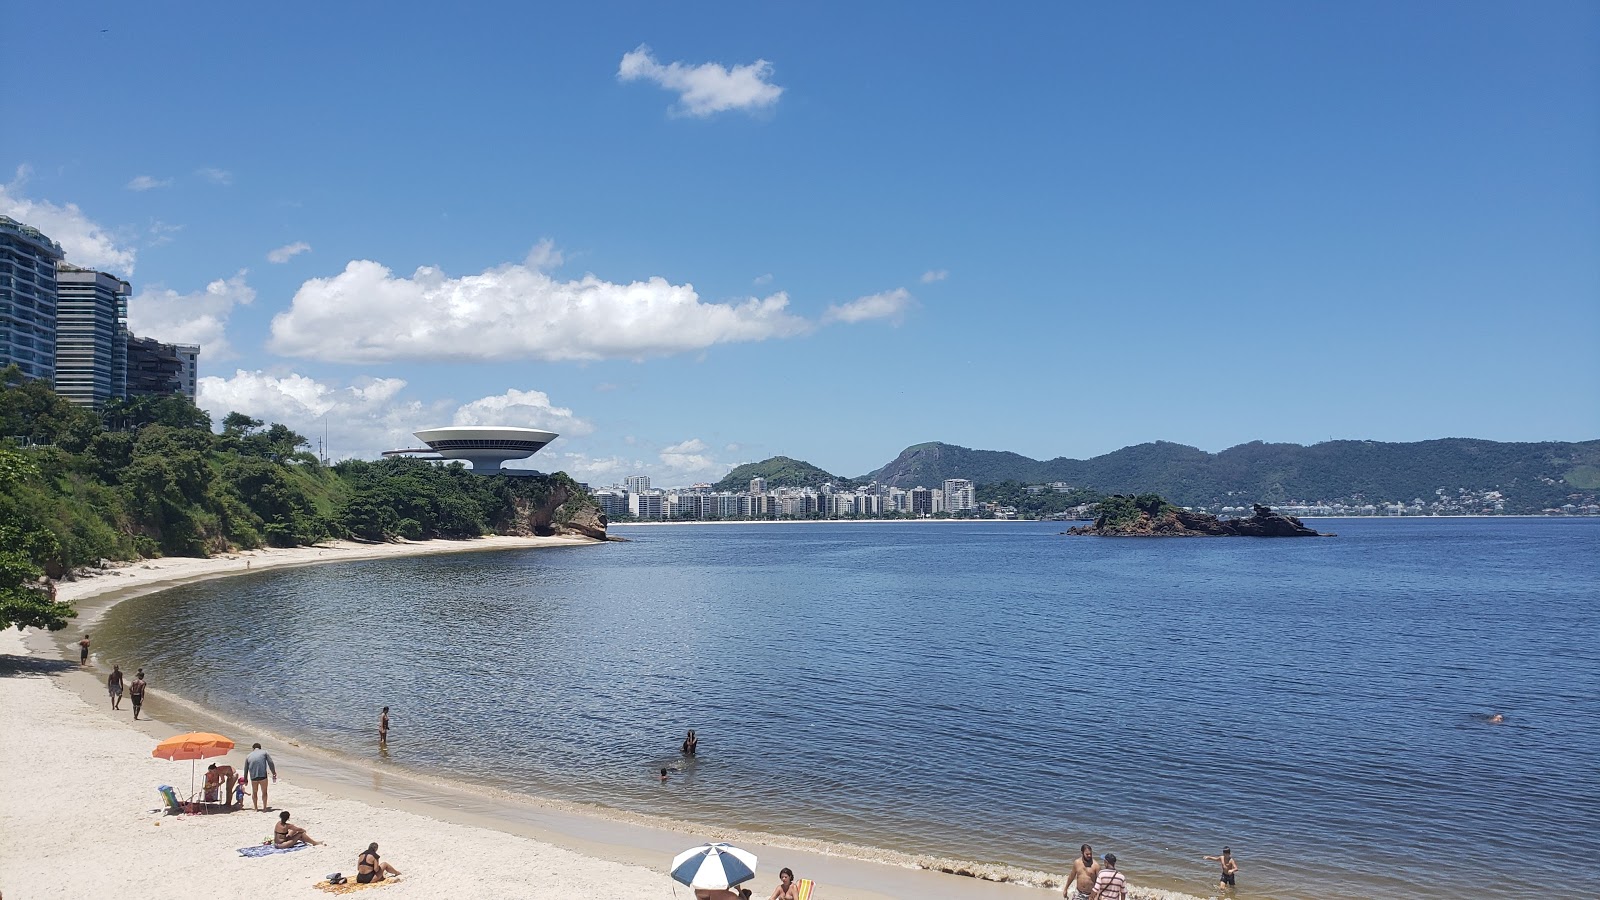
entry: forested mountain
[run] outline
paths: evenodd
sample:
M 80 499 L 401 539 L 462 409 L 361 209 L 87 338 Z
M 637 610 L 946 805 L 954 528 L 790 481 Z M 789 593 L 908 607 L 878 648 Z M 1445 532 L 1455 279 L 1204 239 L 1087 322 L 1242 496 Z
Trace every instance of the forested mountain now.
M 1087 460 L 1060 458 L 1042 461 L 1006 452 L 973 450 L 937 442 L 909 446 L 893 461 L 863 478 L 899 487 L 936 486 L 948 478 L 967 478 L 981 485 L 1006 480 L 1034 484 L 1060 482 L 1107 493 L 1158 493 L 1184 506 L 1359 500 L 1369 502 L 1432 499 L 1437 491 L 1500 492 L 1505 499 L 1504 512 L 1533 512 L 1574 502 L 1592 502 L 1600 489 L 1600 441 L 1521 443 L 1452 438 L 1410 443 L 1337 440 L 1313 445 L 1246 443 L 1214 454 L 1168 441 L 1140 444 Z
M 769 487 L 816 487 L 828 483 L 843 487 L 856 483 L 851 479 L 833 475 L 807 462 L 783 456 L 777 456 L 759 462 L 740 465 L 714 485 L 714 489 L 720 491 L 743 491 L 748 489 L 751 480 L 758 477 L 766 479 Z

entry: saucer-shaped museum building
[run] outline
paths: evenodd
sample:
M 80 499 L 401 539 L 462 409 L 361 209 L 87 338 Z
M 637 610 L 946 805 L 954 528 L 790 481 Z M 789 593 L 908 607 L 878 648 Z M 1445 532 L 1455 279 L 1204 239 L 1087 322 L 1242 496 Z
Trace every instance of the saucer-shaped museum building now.
M 505 426 L 451 426 L 420 430 L 413 434 L 441 459 L 462 460 L 471 463 L 473 472 L 480 474 L 499 474 L 503 462 L 530 457 L 558 437 L 557 433 L 535 429 Z M 417 451 L 389 451 L 386 455 L 413 455 Z

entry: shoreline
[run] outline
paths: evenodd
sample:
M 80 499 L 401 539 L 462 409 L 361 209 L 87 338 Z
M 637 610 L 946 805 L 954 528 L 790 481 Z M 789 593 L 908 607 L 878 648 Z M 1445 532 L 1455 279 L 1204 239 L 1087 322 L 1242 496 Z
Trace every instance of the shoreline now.
M 436 541 L 373 545 L 339 542 L 316 547 L 234 553 L 210 559 L 157 559 L 133 563 L 60 585 L 58 595 L 79 605 L 80 617 L 62 633 L 30 632 L 27 636 L 28 663 L 59 668 L 50 679 L 8 679 L 0 671 L 0 689 L 17 680 L 55 696 L 56 714 L 90 718 L 93 737 L 135 741 L 142 747 L 181 730 L 219 730 L 229 735 L 254 734 L 272 751 L 294 783 L 287 795 L 312 833 L 327 839 L 316 823 L 328 819 L 319 809 L 354 803 L 362 813 L 349 818 L 365 821 L 391 810 L 409 819 L 446 823 L 466 830 L 475 844 L 517 839 L 539 845 L 532 859 L 566 851 L 578 857 L 564 862 L 563 877 L 584 881 L 601 870 L 627 883 L 655 882 L 649 893 L 666 892 L 665 860 L 678 850 L 711 838 L 735 841 L 764 857 L 758 889 L 779 865 L 789 865 L 827 888 L 826 896 L 867 900 L 914 895 L 955 900 L 1042 897 L 1040 890 L 1004 882 L 1023 875 L 1059 891 L 1059 877 L 776 835 L 704 828 L 690 823 L 473 787 L 452 779 L 362 762 L 248 725 L 221 720 L 203 707 L 152 688 L 146 706 L 161 717 L 133 723 L 127 711 L 109 717 L 101 669 L 72 667 L 69 655 L 78 635 L 91 630 L 121 601 L 188 583 L 287 567 L 402 556 L 599 544 L 586 538 L 490 538 L 467 541 Z M 177 768 L 147 758 L 115 766 L 118 779 L 137 786 L 135 792 L 149 806 L 149 775 L 124 774 L 128 768 L 151 769 L 178 781 Z M 9 811 L 0 819 L 0 838 L 9 846 L 41 831 L 17 802 L 19 823 Z M 416 849 L 389 847 L 402 871 L 423 872 Z M 34 771 L 28 764 L 13 759 L 9 741 L 0 750 L 0 770 Z M 0 889 L 18 884 L 23 868 L 0 862 Z M 1141 888 L 1135 896 L 1176 900 L 1187 895 Z M 22 648 L 24 640 L 13 632 L 0 642 L 0 653 Z M 68 761 L 65 769 L 103 771 L 104 762 Z M 444 886 L 461 878 L 453 874 L 431 889 L 431 896 L 453 896 Z M 0 778 L 0 797 L 14 789 Z M 323 865 L 319 871 L 342 870 L 341 865 Z M 968 872 L 978 877 L 951 876 L 945 872 Z M 627 867 L 629 874 L 610 871 L 609 866 Z M 239 739 L 241 748 L 257 738 Z M 235 812 L 227 821 L 247 818 Z

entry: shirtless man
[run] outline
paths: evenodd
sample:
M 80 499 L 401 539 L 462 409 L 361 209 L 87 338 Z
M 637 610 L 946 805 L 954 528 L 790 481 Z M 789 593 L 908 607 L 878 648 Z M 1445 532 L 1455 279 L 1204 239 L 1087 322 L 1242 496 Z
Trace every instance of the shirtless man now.
M 385 706 L 381 711 L 378 731 L 379 743 L 380 747 L 386 746 L 389 727 L 389 707 Z
M 87 666 L 90 653 L 90 635 L 86 633 L 78 643 L 80 650 L 80 666 Z
M 1072 871 L 1063 890 L 1063 897 L 1070 897 L 1072 891 L 1075 887 L 1077 896 L 1086 900 L 1090 897 L 1097 878 L 1102 868 L 1100 863 L 1094 857 L 1092 847 L 1085 843 L 1080 848 L 1081 856 L 1074 862 Z
M 124 675 L 119 666 L 115 666 L 107 681 L 107 688 L 113 710 L 119 710 L 124 691 Z
M 140 713 L 146 690 L 145 674 L 143 669 L 139 669 L 134 680 L 129 684 L 129 697 L 131 701 L 135 720 L 139 719 Z
M 1236 887 L 1236 874 L 1239 868 L 1237 862 L 1232 857 L 1230 848 L 1225 847 L 1222 851 L 1220 856 L 1204 856 L 1205 860 L 1219 862 L 1221 869 L 1218 888 L 1219 892 Z

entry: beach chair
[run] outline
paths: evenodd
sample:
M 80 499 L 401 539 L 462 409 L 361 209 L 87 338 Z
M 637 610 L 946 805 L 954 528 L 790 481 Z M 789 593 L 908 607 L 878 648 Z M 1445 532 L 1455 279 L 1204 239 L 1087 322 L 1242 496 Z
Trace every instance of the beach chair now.
M 178 815 L 186 812 L 183 802 L 179 800 L 173 787 L 168 785 L 160 785 L 157 789 L 164 803 L 165 815 Z
M 800 879 L 796 882 L 797 892 L 797 900 L 812 900 L 814 885 L 812 879 Z

